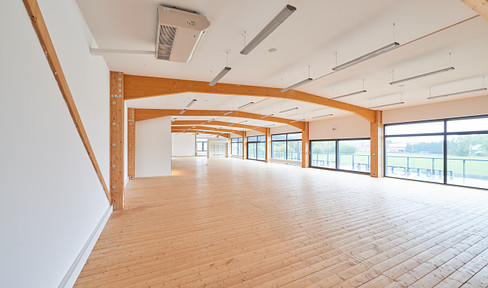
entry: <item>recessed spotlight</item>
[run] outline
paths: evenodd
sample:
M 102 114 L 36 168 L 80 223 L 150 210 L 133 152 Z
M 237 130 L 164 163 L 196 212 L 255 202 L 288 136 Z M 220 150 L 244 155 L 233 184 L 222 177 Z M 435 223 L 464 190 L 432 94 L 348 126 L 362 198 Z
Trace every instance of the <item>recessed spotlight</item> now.
M 273 54 L 277 52 L 279 50 L 276 48 L 271 48 L 267 51 L 272 54 Z

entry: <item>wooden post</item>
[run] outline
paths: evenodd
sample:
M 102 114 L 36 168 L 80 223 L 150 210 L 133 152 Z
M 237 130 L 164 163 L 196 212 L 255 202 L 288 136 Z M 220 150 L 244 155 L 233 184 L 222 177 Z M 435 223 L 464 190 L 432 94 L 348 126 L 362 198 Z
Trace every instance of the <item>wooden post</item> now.
M 302 131 L 302 168 L 308 168 L 309 166 L 309 122 L 305 122 L 305 126 L 303 130 Z
M 247 131 L 243 131 L 242 138 L 242 159 L 245 160 L 247 159 Z
M 270 128 L 266 128 L 265 141 L 265 161 L 266 163 L 270 163 L 271 161 L 271 137 Z
M 195 150 L 194 155 L 197 156 L 198 155 L 197 152 L 197 135 L 195 132 L 194 136 L 195 140 Z
M 376 111 L 376 121 L 370 123 L 370 154 L 371 152 L 370 159 L 371 159 L 370 164 L 370 176 L 375 178 L 383 176 L 383 155 L 384 151 L 383 142 L 383 136 L 382 111 Z
M 124 94 L 124 75 L 120 72 L 110 72 L 110 186 L 111 202 L 115 209 L 119 210 L 123 209 L 124 202 L 123 200 L 124 172 L 123 174 L 124 166 Z
M 136 134 L 135 127 L 135 109 L 133 108 L 129 108 L 128 111 L 128 165 L 128 176 L 131 181 L 135 178 L 135 132 Z

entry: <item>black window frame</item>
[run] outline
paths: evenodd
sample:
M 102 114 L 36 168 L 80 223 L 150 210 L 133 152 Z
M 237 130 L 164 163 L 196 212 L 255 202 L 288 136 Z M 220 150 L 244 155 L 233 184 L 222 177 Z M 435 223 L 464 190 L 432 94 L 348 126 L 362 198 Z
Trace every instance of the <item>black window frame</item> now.
M 292 161 L 301 162 L 302 160 L 303 159 L 297 160 L 289 160 L 288 157 L 288 142 L 298 142 L 298 141 L 302 142 L 302 137 L 299 138 L 301 139 L 288 139 L 288 135 L 298 134 L 302 134 L 302 132 L 293 132 L 289 133 L 284 133 L 272 134 L 271 137 L 271 159 L 279 160 L 284 161 Z M 285 144 L 285 159 L 273 158 L 273 143 L 275 142 L 284 142 Z M 285 139 L 281 140 L 273 140 L 273 136 L 277 136 L 280 135 L 285 135 Z M 303 145 L 303 143 L 300 144 Z
M 242 157 L 242 149 L 243 137 L 234 137 L 236 138 L 231 138 L 231 156 L 238 156 Z M 241 148 L 241 155 L 235 154 L 233 154 L 232 144 L 234 143 L 236 143 L 240 144 Z M 236 139 L 237 139 L 237 141 L 233 141 Z
M 265 159 L 258 159 L 258 144 L 261 143 L 266 143 L 266 135 L 254 135 L 252 136 L 248 136 L 247 139 L 246 159 L 251 160 L 265 162 Z M 249 158 L 249 146 L 250 144 L 254 144 L 256 148 L 256 158 Z M 255 138 L 256 140 L 249 141 L 249 138 Z M 259 140 L 262 139 L 264 140 Z
M 445 118 L 424 120 L 403 122 L 389 123 L 383 125 L 383 146 L 385 150 L 383 154 L 383 173 L 384 177 L 398 179 L 445 185 L 453 186 L 476 189 L 488 190 L 488 188 L 462 185 L 458 184 L 447 183 L 449 171 L 448 170 L 448 146 L 447 137 L 454 135 L 465 135 L 484 134 L 488 134 L 488 129 L 475 131 L 468 130 L 460 132 L 447 132 L 447 125 L 448 121 L 463 120 L 484 118 L 488 118 L 488 114 L 482 114 L 480 115 L 465 116 L 459 117 Z M 438 182 L 416 179 L 405 178 L 390 176 L 386 176 L 387 168 L 386 164 L 387 157 L 386 144 L 387 138 L 394 137 L 418 137 L 421 136 L 443 136 L 443 182 Z M 388 135 L 385 133 L 388 126 L 407 124 L 413 124 L 428 123 L 431 122 L 443 122 L 444 132 L 428 133 L 417 133 Z
M 352 140 L 350 141 L 359 140 L 366 140 L 371 142 L 371 138 L 335 138 L 331 139 L 318 139 L 310 140 L 309 143 L 310 150 L 309 157 L 309 167 L 317 169 L 322 169 L 327 170 L 344 172 L 360 174 L 365 175 L 370 175 L 371 173 L 372 172 L 359 171 L 350 170 L 344 169 L 339 169 L 339 141 L 345 141 Z M 322 141 L 334 141 L 335 143 L 335 158 L 336 156 L 335 164 L 335 168 L 334 168 L 315 166 L 312 165 L 312 157 L 313 155 L 312 150 L 313 146 L 313 142 L 320 142 Z M 370 166 L 369 169 L 371 171 L 371 159 L 369 159 Z

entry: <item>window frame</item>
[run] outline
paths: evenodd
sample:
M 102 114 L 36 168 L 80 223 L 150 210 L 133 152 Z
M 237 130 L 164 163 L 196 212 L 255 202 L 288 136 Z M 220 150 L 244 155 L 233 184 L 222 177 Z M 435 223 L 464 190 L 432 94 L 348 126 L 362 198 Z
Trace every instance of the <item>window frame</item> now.
M 286 161 L 301 162 L 302 160 L 303 159 L 297 160 L 289 160 L 288 157 L 288 142 L 298 142 L 298 141 L 302 142 L 302 137 L 299 138 L 301 139 L 288 139 L 288 135 L 293 134 L 302 134 L 302 132 L 292 132 L 288 133 L 282 133 L 272 134 L 271 137 L 271 160 Z M 285 159 L 273 158 L 273 143 L 275 142 L 281 142 L 285 143 Z M 285 139 L 281 140 L 273 140 L 273 136 L 277 136 L 278 135 L 285 135 Z M 301 143 L 300 147 L 302 147 L 303 143 Z M 300 157 L 301 159 L 301 154 Z
M 265 162 L 265 159 L 258 159 L 258 143 L 266 143 L 266 137 L 263 133 L 263 135 L 257 135 L 249 136 L 247 137 L 246 158 L 247 160 L 251 160 Z M 256 148 L 256 158 L 249 158 L 249 146 L 250 144 L 254 144 Z M 251 137 L 255 138 L 257 140 L 251 141 L 249 141 L 250 136 Z M 260 136 L 262 136 L 264 137 L 264 141 L 260 141 Z
M 231 148 L 231 156 L 238 157 L 242 157 L 242 149 L 241 147 L 241 152 L 240 156 L 239 154 L 233 154 L 232 144 L 235 143 L 236 143 L 242 147 L 243 140 L 243 137 L 233 137 L 235 138 L 231 138 L 231 146 L 230 144 Z M 237 139 L 237 141 L 234 141 L 234 139 Z
M 448 146 L 447 137 L 454 135 L 465 135 L 484 134 L 488 135 L 488 128 L 485 130 L 478 130 L 476 131 L 468 130 L 460 132 L 447 132 L 447 124 L 449 121 L 487 118 L 488 114 L 482 114 L 478 115 L 466 116 L 459 117 L 445 118 L 424 120 L 403 122 L 389 123 L 383 125 L 383 147 L 386 147 L 386 139 L 392 137 L 408 137 L 431 136 L 443 136 L 443 153 L 442 157 L 443 161 L 443 182 L 438 182 L 416 179 L 403 178 L 386 175 L 387 168 L 386 163 L 387 155 L 386 148 L 383 154 L 383 173 L 384 177 L 420 182 L 454 186 L 476 189 L 488 190 L 488 188 L 469 186 L 457 184 L 447 183 L 448 175 Z M 412 134 L 390 135 L 386 135 L 386 127 L 395 125 L 428 123 L 431 122 L 443 122 L 444 132 L 428 133 L 416 133 Z
M 351 173 L 366 175 L 370 175 L 371 172 L 369 172 L 349 170 L 343 169 L 339 169 L 339 141 L 343 141 L 366 140 L 370 142 L 371 142 L 371 138 L 366 138 L 362 137 L 360 138 L 343 138 L 321 139 L 314 139 L 309 141 L 310 150 L 309 157 L 309 167 L 317 169 L 321 169 L 333 171 L 337 171 Z M 320 142 L 323 141 L 334 141 L 335 143 L 335 158 L 336 156 L 335 164 L 335 168 L 334 168 L 315 166 L 312 165 L 312 154 L 313 142 Z M 371 171 L 371 158 L 370 160 L 370 171 Z

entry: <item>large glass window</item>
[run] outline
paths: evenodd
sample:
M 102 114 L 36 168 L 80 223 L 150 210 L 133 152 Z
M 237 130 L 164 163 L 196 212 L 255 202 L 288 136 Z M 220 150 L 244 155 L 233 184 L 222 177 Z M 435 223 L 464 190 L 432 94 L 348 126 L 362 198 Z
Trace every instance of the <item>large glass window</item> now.
M 232 138 L 231 141 L 231 155 L 236 156 L 242 156 L 242 137 L 238 137 L 240 138 Z
M 288 134 L 276 134 L 271 136 L 272 144 L 271 146 L 272 150 L 272 159 L 288 160 L 295 161 L 301 161 L 301 148 L 302 142 L 301 144 L 302 134 L 300 133 L 290 133 Z
M 265 138 L 264 134 L 259 136 L 249 136 L 248 139 L 248 145 L 247 143 L 248 149 L 247 157 L 248 159 L 257 160 L 265 160 Z
M 351 171 L 366 173 L 370 171 L 370 139 L 344 139 L 342 140 L 317 140 L 311 141 L 311 166 L 315 167 Z
M 207 152 L 207 139 L 197 139 L 197 152 Z
M 414 123 L 391 124 L 385 126 L 385 175 L 387 176 L 474 187 L 483 188 L 488 188 L 488 116 L 470 117 L 458 119 L 451 119 Z

